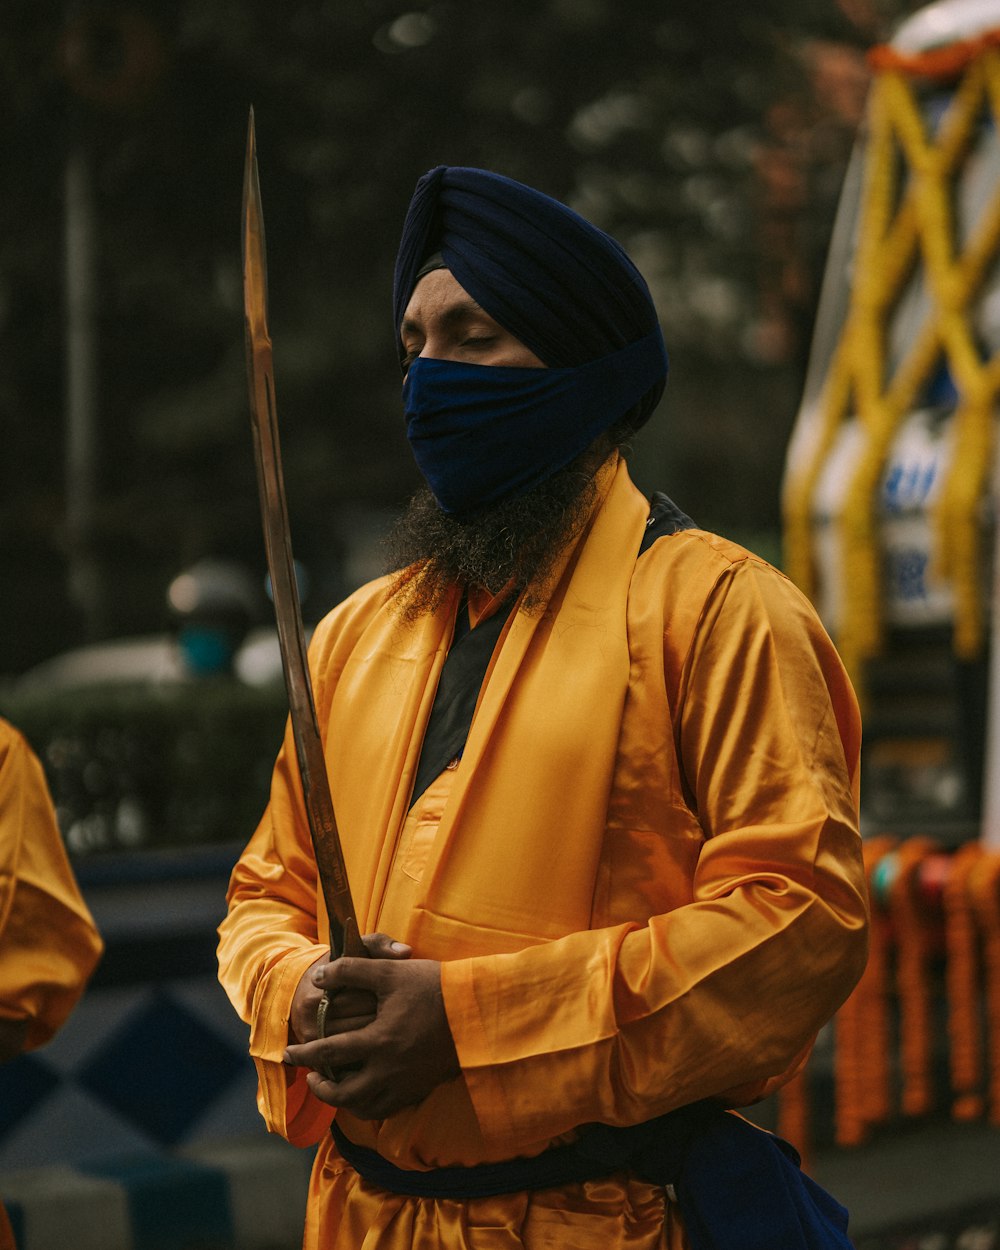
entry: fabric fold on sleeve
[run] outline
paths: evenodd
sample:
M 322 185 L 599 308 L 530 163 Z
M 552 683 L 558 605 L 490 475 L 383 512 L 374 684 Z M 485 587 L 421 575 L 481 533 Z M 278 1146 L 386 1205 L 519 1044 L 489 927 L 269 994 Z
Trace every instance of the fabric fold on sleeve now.
M 314 1144 L 328 1128 L 334 1112 L 309 1094 L 305 1069 L 288 1067 L 281 1061 L 288 1042 L 288 1023 L 296 987 L 307 969 L 330 950 L 318 941 L 316 909 L 316 879 L 308 831 L 296 796 L 302 793 L 294 762 L 294 746 L 289 728 L 275 767 L 269 806 L 233 873 L 227 897 L 229 912 L 219 928 L 219 979 L 242 1019 L 250 1025 L 249 1050 L 258 1072 L 258 1106 L 269 1130 L 300 1146 Z M 297 834 L 278 848 L 274 834 L 275 823 Z

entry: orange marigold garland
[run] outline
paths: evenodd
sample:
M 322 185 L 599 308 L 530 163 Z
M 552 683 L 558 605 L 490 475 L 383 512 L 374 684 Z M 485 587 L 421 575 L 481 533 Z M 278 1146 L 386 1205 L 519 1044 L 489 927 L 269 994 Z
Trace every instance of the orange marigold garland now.
M 965 40 L 959 40 L 942 47 L 914 53 L 905 53 L 889 45 L 879 45 L 869 50 L 867 60 L 876 73 L 895 71 L 911 76 L 942 80 L 950 80 L 962 74 L 973 61 L 988 49 L 1000 45 L 1000 30 L 990 30 L 977 37 Z
M 950 1074 L 953 1095 L 952 1115 L 955 1120 L 966 1121 L 981 1118 L 984 1108 L 982 1095 L 983 1065 L 980 999 L 980 974 L 979 941 L 975 913 L 969 890 L 969 877 L 984 853 L 977 842 L 960 847 L 951 860 L 942 895 L 946 957 L 946 981 Z
M 968 886 L 983 937 L 983 960 L 985 979 L 985 1001 L 987 1022 L 989 1114 L 990 1123 L 1000 1126 L 1000 854 L 990 853 L 983 855 L 969 873 Z
M 862 1110 L 866 1124 L 873 1125 L 885 1122 L 891 1113 L 892 1063 L 892 1031 L 890 1005 L 893 940 L 893 926 L 883 900 L 875 897 L 879 892 L 874 889 L 872 906 L 872 933 L 869 962 L 872 973 L 871 982 L 872 993 L 861 1034 L 862 1084 Z M 884 867 L 895 862 L 895 841 L 873 863 L 871 877 L 874 883 Z
M 897 841 L 888 835 L 866 839 L 862 847 L 871 903 L 869 957 L 862 979 L 835 1018 L 836 1044 L 834 1059 L 835 1091 L 835 1141 L 842 1146 L 860 1145 L 865 1139 L 870 1127 L 888 1118 L 890 1106 L 888 975 L 890 948 L 889 919 L 878 903 L 873 878 L 879 866 L 895 847 Z
M 900 1013 L 901 1109 L 906 1116 L 920 1116 L 930 1111 L 933 1103 L 932 1078 L 932 988 L 930 982 L 930 956 L 933 946 L 932 918 L 921 888 L 920 873 L 924 860 L 938 849 L 931 839 L 913 837 L 903 842 L 897 852 L 897 874 L 889 889 L 889 905 L 896 937 L 897 989 Z
M 838 1013 L 835 1020 L 836 1040 L 834 1059 L 834 1134 L 837 1145 L 848 1147 L 862 1145 L 867 1133 L 867 1126 L 862 1108 L 864 1075 L 862 1070 L 860 1034 L 866 1014 L 864 1006 L 872 964 L 870 959 L 865 975 Z
M 811 1126 L 810 1121 L 811 1101 L 809 1095 L 808 1072 L 809 1062 L 803 1062 L 793 1076 L 779 1091 L 777 1110 L 777 1132 L 780 1137 L 794 1144 L 800 1155 L 803 1170 L 808 1172 L 810 1166 L 811 1144 Z

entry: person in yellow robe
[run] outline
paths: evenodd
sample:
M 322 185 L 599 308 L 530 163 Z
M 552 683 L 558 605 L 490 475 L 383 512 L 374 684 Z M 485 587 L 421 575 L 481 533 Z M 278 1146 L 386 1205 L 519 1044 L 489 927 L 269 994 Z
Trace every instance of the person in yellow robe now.
M 290 729 L 275 767 L 268 809 L 234 871 L 220 937 L 220 979 L 248 1027 L 266 1125 L 300 1147 L 317 1143 L 303 1245 L 387 1250 L 570 1247 L 580 1250 L 790 1247 L 770 1224 L 768 1184 L 752 1179 L 758 1208 L 736 1240 L 712 1241 L 686 1212 L 685 1187 L 727 1190 L 726 1176 L 702 1178 L 768 1136 L 721 1109 L 748 1105 L 786 1082 L 863 971 L 868 917 L 857 817 L 860 724 L 856 697 L 812 606 L 781 573 L 739 546 L 698 528 L 662 495 L 650 502 L 634 487 L 619 448 L 654 411 L 666 378 L 667 360 L 648 288 L 618 244 L 558 202 L 488 171 L 439 166 L 418 182 L 397 259 L 395 303 L 408 438 L 427 484 L 396 527 L 394 572 L 360 589 L 319 623 L 310 646 L 310 670 L 341 839 L 370 960 L 329 958 L 329 938 Z M 326 996 L 326 1037 L 318 1036 L 317 1005 Z M 678 1150 L 679 1165 L 648 1164 Z
M 0 718 L 0 1062 L 6 1062 L 49 1041 L 66 1020 L 79 999 L 104 947 L 75 879 L 63 845 L 41 764 L 20 732 Z M 0 1203 L 0 1250 L 13 1246 L 13 1236 Z

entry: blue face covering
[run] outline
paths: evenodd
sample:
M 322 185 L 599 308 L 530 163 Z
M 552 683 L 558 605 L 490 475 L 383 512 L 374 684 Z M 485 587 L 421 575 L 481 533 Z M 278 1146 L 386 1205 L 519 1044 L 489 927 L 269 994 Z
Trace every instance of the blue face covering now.
M 574 368 L 526 368 L 478 365 L 418 357 L 410 366 L 402 389 L 408 436 L 416 461 L 440 507 L 449 515 L 470 513 L 506 497 L 524 493 L 568 464 L 637 403 L 666 373 L 666 354 L 659 329 L 620 350 Z

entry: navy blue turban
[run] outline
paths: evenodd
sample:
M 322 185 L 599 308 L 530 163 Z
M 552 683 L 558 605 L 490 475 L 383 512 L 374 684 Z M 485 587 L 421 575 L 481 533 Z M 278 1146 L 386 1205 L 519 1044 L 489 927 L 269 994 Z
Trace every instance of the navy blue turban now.
M 610 354 L 658 330 L 658 317 L 645 281 L 620 244 L 561 203 L 529 187 L 498 174 L 474 168 L 438 166 L 419 179 L 406 216 L 395 269 L 394 292 L 396 336 L 423 262 L 440 251 L 443 263 L 469 295 L 500 324 L 534 352 L 549 368 L 578 366 Z M 635 429 L 647 419 L 662 394 L 668 368 L 664 352 L 661 376 L 642 397 L 632 418 Z M 609 425 L 625 414 L 612 414 Z
M 534 353 L 547 368 L 515 368 L 418 357 L 409 366 L 403 390 L 408 439 L 418 464 L 442 510 L 459 517 L 532 489 L 567 465 L 624 417 L 635 430 L 646 421 L 663 391 L 668 364 L 656 313 L 646 283 L 618 243 L 561 203 L 509 178 L 477 169 L 440 166 L 420 178 L 406 216 L 394 279 L 394 313 L 400 359 L 405 359 L 399 329 L 416 284 L 428 269 L 443 266 L 486 313 Z

